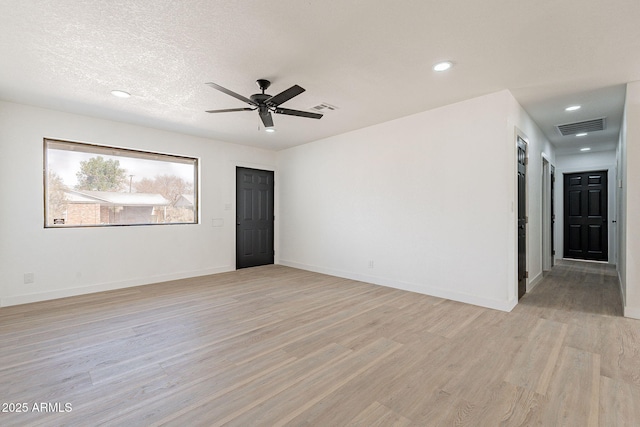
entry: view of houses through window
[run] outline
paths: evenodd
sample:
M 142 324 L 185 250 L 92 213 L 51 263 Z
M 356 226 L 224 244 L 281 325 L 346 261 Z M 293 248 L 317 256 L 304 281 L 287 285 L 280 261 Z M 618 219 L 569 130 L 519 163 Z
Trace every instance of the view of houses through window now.
M 45 155 L 45 227 L 132 225 L 197 223 L 197 182 L 198 162 L 196 158 L 185 157 L 73 142 L 45 139 L 44 143 Z

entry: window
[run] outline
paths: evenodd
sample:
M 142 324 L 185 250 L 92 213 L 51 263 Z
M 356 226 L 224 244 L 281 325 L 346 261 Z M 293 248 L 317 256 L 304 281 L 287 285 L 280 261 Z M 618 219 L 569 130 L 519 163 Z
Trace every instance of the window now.
M 171 224 L 194 224 L 198 222 L 197 184 L 198 160 L 194 158 L 73 142 L 44 139 L 45 228 Z

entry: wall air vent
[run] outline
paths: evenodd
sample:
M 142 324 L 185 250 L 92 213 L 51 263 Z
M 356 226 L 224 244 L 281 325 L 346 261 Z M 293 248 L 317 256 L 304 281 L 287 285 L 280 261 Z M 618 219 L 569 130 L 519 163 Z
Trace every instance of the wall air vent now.
M 580 133 L 586 133 L 604 130 L 606 127 L 606 116 L 601 118 L 593 119 L 585 121 L 572 123 L 567 124 L 557 125 L 557 129 L 559 130 L 560 134 L 564 136 L 573 135 Z

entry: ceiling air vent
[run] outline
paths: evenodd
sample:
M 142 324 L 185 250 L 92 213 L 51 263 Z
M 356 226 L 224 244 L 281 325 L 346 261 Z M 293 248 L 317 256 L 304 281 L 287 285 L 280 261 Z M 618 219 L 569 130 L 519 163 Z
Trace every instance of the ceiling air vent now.
M 606 127 L 606 117 L 601 117 L 603 118 L 593 119 L 585 121 L 566 124 L 556 126 L 562 136 L 573 135 L 580 133 L 587 133 L 591 132 L 604 130 Z
M 310 110 L 317 111 L 315 112 L 325 113 L 331 111 L 337 110 L 339 108 L 335 106 L 327 103 L 322 103 L 317 105 L 310 108 Z

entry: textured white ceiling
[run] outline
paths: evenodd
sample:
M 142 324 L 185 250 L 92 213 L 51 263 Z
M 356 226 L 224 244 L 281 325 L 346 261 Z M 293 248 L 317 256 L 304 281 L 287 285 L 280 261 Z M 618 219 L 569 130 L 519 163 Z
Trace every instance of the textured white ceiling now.
M 272 149 L 282 149 L 499 90 L 508 88 L 559 148 L 571 151 L 576 140 L 555 137 L 553 124 L 611 115 L 619 118 L 624 97 L 623 83 L 640 79 L 640 2 L 636 0 L 537 0 L 452 0 L 448 1 L 334 0 L 221 1 L 203 0 L 118 0 L 104 1 L 52 0 L 0 0 L 0 99 L 41 106 Z M 204 110 L 243 107 L 243 103 L 203 84 L 212 81 L 245 96 L 258 92 L 255 79 L 270 79 L 272 96 L 296 83 L 308 90 L 282 106 L 305 111 L 322 101 L 339 107 L 320 120 L 274 115 L 276 134 L 259 132 L 260 122 L 256 112 L 208 114 Z M 431 71 L 432 64 L 446 58 L 457 64 L 449 73 L 438 74 Z M 563 108 L 576 100 L 590 105 L 568 119 Z M 126 101 L 109 95 L 114 88 L 129 91 L 134 96 Z

